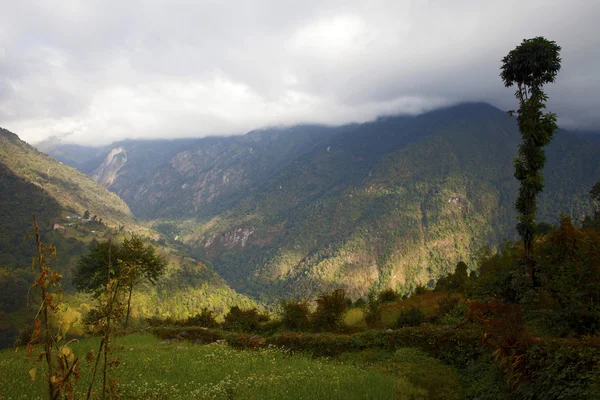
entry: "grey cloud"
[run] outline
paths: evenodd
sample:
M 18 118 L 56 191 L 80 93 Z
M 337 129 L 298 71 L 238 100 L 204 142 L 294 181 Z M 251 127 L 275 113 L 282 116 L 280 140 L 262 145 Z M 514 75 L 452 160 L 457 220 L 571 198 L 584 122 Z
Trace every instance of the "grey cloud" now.
M 543 35 L 563 46 L 563 68 L 556 83 L 548 88 L 551 109 L 559 114 L 561 126 L 586 129 L 599 129 L 600 82 L 595 74 L 600 70 L 600 44 L 597 23 L 600 16 L 600 3 L 593 0 L 560 1 L 556 0 L 509 0 L 502 2 L 468 0 L 406 1 L 307 0 L 303 2 L 278 0 L 230 1 L 121 1 L 85 2 L 70 0 L 56 2 L 44 0 L 13 2 L 3 7 L 0 17 L 0 124 L 33 142 L 58 133 L 80 143 L 102 143 L 127 137 L 175 137 L 241 133 L 264 125 L 315 122 L 332 124 L 368 120 L 380 114 L 421 112 L 440 105 L 479 99 L 504 108 L 514 108 L 513 90 L 504 88 L 498 76 L 501 58 L 524 38 Z

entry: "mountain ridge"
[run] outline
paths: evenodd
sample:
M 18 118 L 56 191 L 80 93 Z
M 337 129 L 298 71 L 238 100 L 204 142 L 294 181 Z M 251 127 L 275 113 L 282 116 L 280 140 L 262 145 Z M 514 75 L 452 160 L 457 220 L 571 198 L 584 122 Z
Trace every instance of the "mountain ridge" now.
M 390 287 L 408 293 L 418 284 L 430 284 L 451 271 L 456 262 L 470 259 L 480 246 L 497 244 L 506 237 L 515 237 L 513 204 L 517 186 L 512 165 L 520 139 L 515 120 L 499 109 L 484 103 L 467 103 L 435 110 L 416 116 L 387 116 L 368 123 L 333 127 L 311 126 L 306 130 L 301 126 L 254 131 L 241 137 L 199 139 L 188 141 L 186 150 L 170 152 L 162 145 L 162 157 L 141 175 L 134 173 L 142 164 L 129 161 L 136 152 L 132 143 L 128 151 L 127 174 L 118 174 L 110 188 L 123 196 L 141 218 L 151 221 L 156 229 L 193 247 L 195 256 L 208 261 L 235 289 L 257 296 L 277 296 L 285 293 L 303 296 L 312 296 L 341 285 L 354 297 L 360 297 L 372 288 Z M 600 173 L 600 158 L 586 139 L 560 131 L 548 149 L 547 190 L 540 200 L 540 220 L 555 221 L 560 211 L 580 217 L 590 209 L 586 191 Z M 152 148 L 152 143 L 145 141 L 145 148 Z

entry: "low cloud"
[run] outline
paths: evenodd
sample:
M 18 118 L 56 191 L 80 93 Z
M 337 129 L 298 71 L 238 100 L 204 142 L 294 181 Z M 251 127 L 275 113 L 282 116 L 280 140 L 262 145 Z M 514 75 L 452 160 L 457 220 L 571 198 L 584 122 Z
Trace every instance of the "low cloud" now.
M 237 134 L 262 126 L 311 122 L 330 124 L 367 121 L 382 114 L 415 113 L 463 101 L 486 101 L 501 108 L 515 108 L 513 90 L 504 88 L 498 76 L 501 58 L 525 38 L 543 35 L 562 46 L 563 67 L 555 84 L 549 86 L 550 109 L 559 114 L 559 124 L 573 129 L 600 129 L 600 81 L 596 75 L 600 68 L 600 33 L 597 24 L 600 14 L 600 3 L 588 0 L 563 1 L 543 0 L 493 2 L 465 0 L 396 1 L 240 1 L 175 1 L 87 2 L 15 1 L 4 6 L 0 19 L 0 124 L 33 143 L 56 134 L 76 143 L 101 144 L 126 138 L 158 138 Z

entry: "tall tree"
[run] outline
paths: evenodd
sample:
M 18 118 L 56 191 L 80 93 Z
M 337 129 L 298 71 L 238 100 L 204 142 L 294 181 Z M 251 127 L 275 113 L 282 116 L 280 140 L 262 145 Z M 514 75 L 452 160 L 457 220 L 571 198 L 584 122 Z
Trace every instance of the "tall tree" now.
M 549 144 L 557 129 L 556 114 L 544 112 L 548 98 L 542 89 L 544 84 L 554 82 L 561 67 L 560 46 L 542 37 L 526 39 L 503 58 L 500 76 L 506 87 L 517 86 L 515 96 L 519 102 L 519 108 L 517 112 L 517 120 L 522 139 L 517 157 L 514 161 L 516 179 L 521 182 L 515 206 L 518 213 L 517 230 L 523 241 L 525 250 L 525 268 L 532 281 L 535 283 L 534 266 L 532 251 L 537 209 L 537 196 L 544 189 L 542 171 L 546 161 L 544 147 Z
M 143 240 L 138 236 L 132 235 L 131 238 L 124 238 L 121 250 L 121 257 L 117 260 L 121 266 L 121 277 L 128 290 L 128 296 L 127 309 L 125 323 L 125 328 L 127 328 L 130 314 L 131 299 L 134 286 L 143 281 L 147 281 L 155 286 L 158 278 L 164 273 L 166 265 L 166 260 L 160 255 L 156 253 L 155 248 L 150 245 L 144 246 Z
M 131 299 L 134 287 L 143 281 L 155 284 L 166 268 L 166 259 L 156 252 L 155 248 L 149 244 L 145 245 L 143 240 L 139 236 L 133 235 L 129 238 L 125 237 L 121 245 L 112 244 L 108 242 L 95 244 L 89 253 L 78 260 L 76 268 L 73 274 L 73 283 L 79 291 L 92 292 L 99 295 L 106 282 L 107 272 L 110 278 L 116 278 L 121 282 L 120 286 L 128 290 L 128 297 L 125 327 L 127 327 L 131 308 Z M 116 260 L 109 269 L 109 248 L 112 255 L 112 260 Z

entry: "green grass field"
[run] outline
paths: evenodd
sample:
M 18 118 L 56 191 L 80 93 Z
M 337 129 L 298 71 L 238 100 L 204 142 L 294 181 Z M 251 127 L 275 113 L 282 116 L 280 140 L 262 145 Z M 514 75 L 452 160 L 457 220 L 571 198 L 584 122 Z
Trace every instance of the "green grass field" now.
M 355 353 L 336 360 L 320 358 L 315 359 L 305 354 L 294 354 L 278 349 L 250 350 L 237 350 L 224 345 L 194 345 L 185 341 L 162 344 L 160 340 L 150 335 L 136 334 L 120 338 L 113 354 L 121 363 L 111 372 L 118 382 L 120 399 L 419 399 L 432 398 L 431 383 L 421 376 L 432 368 L 439 373 L 453 375 L 451 369 L 413 349 L 404 349 L 396 354 L 392 352 L 384 354 Z M 25 351 L 4 350 L 0 352 L 0 399 L 46 399 L 42 363 L 38 364 L 37 378 L 33 383 L 28 374 L 33 362 L 26 360 Z M 84 398 L 91 375 L 91 365 L 82 360 L 81 377 L 77 385 L 75 398 Z M 83 359 L 90 349 L 97 351 L 98 339 L 86 339 L 72 345 L 73 351 Z M 446 398 L 456 398 L 448 394 L 438 393 Z M 100 393 L 97 385 L 94 393 Z

